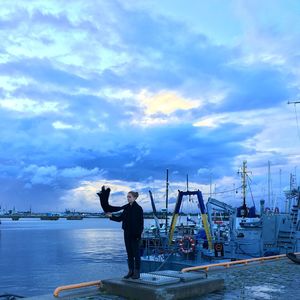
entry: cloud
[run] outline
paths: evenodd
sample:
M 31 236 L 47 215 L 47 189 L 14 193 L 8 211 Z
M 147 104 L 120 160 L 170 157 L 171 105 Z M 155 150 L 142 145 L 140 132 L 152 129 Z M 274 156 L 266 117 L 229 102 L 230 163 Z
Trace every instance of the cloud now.
M 83 178 L 89 176 L 98 175 L 99 173 L 99 169 L 97 168 L 91 169 L 93 170 L 88 170 L 78 166 L 73 168 L 68 168 L 64 169 L 61 171 L 60 176 L 67 178 Z
M 290 76 L 287 76 L 276 70 L 271 67 L 261 66 L 253 66 L 250 68 L 236 72 L 236 80 L 232 81 L 233 84 L 231 94 L 230 92 L 220 108 L 223 110 L 235 111 L 236 110 L 255 109 L 268 108 L 285 101 L 291 97 L 295 92 L 294 88 L 289 85 Z
M 145 108 L 145 114 L 150 116 L 155 114 L 160 113 L 167 115 L 170 115 L 177 110 L 187 110 L 201 106 L 200 103 L 189 99 L 185 99 L 179 96 L 174 92 L 162 91 L 155 95 L 149 95 L 149 92 L 142 90 L 138 96 L 138 99 Z
M 48 185 L 52 183 L 57 175 L 57 168 L 54 166 L 45 166 L 39 167 L 35 165 L 30 165 L 24 169 L 24 173 L 27 174 L 31 177 L 30 179 L 30 183 L 33 184 L 44 184 Z
M 18 112 L 34 114 L 42 114 L 46 112 L 55 112 L 59 110 L 59 108 L 60 104 L 56 102 L 41 102 L 34 101 L 30 99 L 2 99 L 4 100 L 0 100 L 0 107 L 1 107 L 8 110 L 12 110 Z
M 149 210 L 150 204 L 147 192 L 141 193 L 141 190 L 143 190 L 144 185 L 139 182 L 130 182 L 118 180 L 97 180 L 95 181 L 84 181 L 77 187 L 73 189 L 68 191 L 61 199 L 63 203 L 69 207 L 74 208 L 80 207 L 84 210 L 101 211 L 102 213 L 102 209 L 100 205 L 98 196 L 96 194 L 101 188 L 103 185 L 107 186 L 111 189 L 110 198 L 110 202 L 112 205 L 119 206 L 123 205 L 127 203 L 126 195 L 129 191 L 134 190 L 139 190 L 140 195 L 137 201 L 138 203 L 142 203 L 143 207 L 145 205 Z
M 73 74 L 65 70 L 60 69 L 59 67 L 53 66 L 51 62 L 43 59 L 33 59 L 29 58 L 1 64 L 1 74 L 12 74 L 24 76 L 25 75 L 39 82 L 40 81 L 45 83 L 43 84 L 53 84 L 64 87 L 73 85 L 85 87 L 95 84 L 76 74 Z
M 61 180 L 61 182 L 65 182 L 66 180 L 70 180 L 77 179 L 82 180 L 87 177 L 92 177 L 97 175 L 100 176 L 102 172 L 97 168 L 89 170 L 78 166 L 71 168 L 67 168 L 59 169 L 55 166 L 45 166 L 29 165 L 23 169 L 22 175 L 19 176 L 20 180 L 22 178 L 26 183 L 26 181 L 32 185 L 42 184 L 45 185 L 49 185 L 58 184 Z
M 243 159 L 247 159 L 259 176 L 263 173 L 266 161 L 271 160 L 285 172 L 297 163 L 298 153 L 294 141 L 297 137 L 296 123 L 292 119 L 294 113 L 283 105 L 287 99 L 297 99 L 299 91 L 298 32 L 286 25 L 289 21 L 277 21 L 281 10 L 272 5 L 272 15 L 265 19 L 267 5 L 256 2 L 242 7 L 238 3 L 222 4 L 222 16 L 204 4 L 194 3 L 199 8 L 196 15 L 191 7 L 183 8 L 182 4 L 165 2 L 158 4 L 112 1 L 91 4 L 83 1 L 74 1 L 71 6 L 53 1 L 35 1 L 25 4 L 19 1 L 9 1 L 1 9 L 0 36 L 3 42 L 0 47 L 0 128 L 1 132 L 0 153 L 0 176 L 5 184 L 0 189 L 4 203 L 13 202 L 23 208 L 30 202 L 41 208 L 89 207 L 96 210 L 95 191 L 99 184 L 105 182 L 115 187 L 115 195 L 120 201 L 130 186 L 147 194 L 148 186 L 157 191 L 157 198 L 163 199 L 164 188 L 161 180 L 165 169 L 169 169 L 175 183 L 183 189 L 186 173 L 195 188 L 208 189 L 211 178 L 221 187 L 228 188 L 235 179 L 234 174 Z M 279 5 L 286 14 L 299 23 L 296 14 Z M 182 11 L 191 11 L 186 16 Z M 214 23 L 222 23 L 222 28 Z
M 77 130 L 75 129 L 80 129 L 80 126 L 73 125 L 64 123 L 65 122 L 58 121 L 56 121 L 52 123 L 53 127 L 56 129 L 73 129 Z

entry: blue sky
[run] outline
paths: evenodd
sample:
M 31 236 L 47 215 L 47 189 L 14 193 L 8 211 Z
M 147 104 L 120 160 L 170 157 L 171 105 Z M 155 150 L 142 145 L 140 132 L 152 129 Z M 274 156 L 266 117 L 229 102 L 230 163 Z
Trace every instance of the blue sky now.
M 115 204 L 123 203 L 128 190 L 138 190 L 141 195 L 139 199 L 145 210 L 150 209 L 148 190 L 152 190 L 159 208 L 164 208 L 166 168 L 170 171 L 170 202 L 174 203 L 177 189 L 185 189 L 187 173 L 190 189 L 202 189 L 206 200 L 210 190 L 217 193 L 213 196 L 234 205 L 241 203 L 240 178 L 237 172 L 246 159 L 253 180 L 248 194 L 249 204 L 252 204 L 251 191 L 256 204 L 263 198 L 267 199 L 267 181 L 268 161 L 271 162 L 271 204 L 283 207 L 283 189 L 288 186 L 290 173 L 297 174 L 300 141 L 294 105 L 287 105 L 287 101 L 299 100 L 300 74 L 300 5 L 298 1 L 121 1 L 9 1 L 1 1 L 0 20 L 0 128 L 1 132 L 0 149 L 0 203 L 3 209 L 27 210 L 31 207 L 33 211 L 62 211 L 66 209 L 89 211 L 99 211 L 98 199 L 95 194 L 104 183 L 112 188 L 111 201 Z M 228 194 L 219 192 L 236 189 Z

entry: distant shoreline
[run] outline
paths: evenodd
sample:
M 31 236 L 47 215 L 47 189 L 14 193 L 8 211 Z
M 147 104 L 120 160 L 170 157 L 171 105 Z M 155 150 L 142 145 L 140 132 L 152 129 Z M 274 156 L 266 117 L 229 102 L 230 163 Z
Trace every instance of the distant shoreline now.
M 56 221 L 58 219 L 66 219 L 71 216 L 69 215 L 61 215 L 55 214 L 51 215 L 47 214 L 38 214 L 30 215 L 12 214 L 7 214 L 3 215 L 0 215 L 0 219 L 11 219 L 17 221 L 20 219 L 39 219 L 47 217 L 49 217 L 50 220 L 52 216 L 55 217 Z M 83 215 L 79 215 L 83 218 L 81 219 L 90 219 L 105 218 L 109 218 L 106 216 L 101 214 L 97 215 L 88 215 L 88 216 L 81 214 Z M 144 214 L 144 218 L 147 219 L 151 219 L 154 217 L 153 216 L 148 214 Z

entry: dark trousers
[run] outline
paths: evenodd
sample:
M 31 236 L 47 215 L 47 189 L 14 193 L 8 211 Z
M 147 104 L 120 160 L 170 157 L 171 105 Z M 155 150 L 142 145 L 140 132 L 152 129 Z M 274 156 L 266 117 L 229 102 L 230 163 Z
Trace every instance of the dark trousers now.
M 130 270 L 135 270 L 133 269 L 140 270 L 141 259 L 140 258 L 140 239 L 137 239 L 129 235 L 128 233 L 124 232 L 124 237 L 125 245 L 127 253 L 128 259 L 128 266 Z

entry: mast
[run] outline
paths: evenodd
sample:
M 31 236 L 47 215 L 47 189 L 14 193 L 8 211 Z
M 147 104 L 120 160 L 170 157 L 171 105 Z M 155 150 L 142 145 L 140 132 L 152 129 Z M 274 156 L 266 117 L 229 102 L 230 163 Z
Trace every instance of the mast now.
M 243 217 L 247 217 L 248 213 L 248 209 L 246 203 L 246 197 L 247 181 L 247 177 L 246 179 L 247 173 L 247 160 L 243 161 L 242 171 L 240 172 L 239 170 L 238 174 L 241 174 L 242 180 L 242 195 L 243 203 L 241 209 L 241 216 Z
M 270 195 L 270 186 L 271 188 L 270 179 L 270 161 L 268 161 L 268 205 L 272 208 L 273 208 L 271 204 Z
M 210 192 L 209 193 L 211 199 L 212 196 L 212 174 L 210 171 Z
M 189 182 L 188 173 L 186 176 L 186 187 L 188 193 L 189 190 Z M 189 214 L 188 216 L 187 214 L 186 225 L 188 225 Z M 189 196 L 189 202 L 191 199 L 189 194 Z
M 187 193 L 189 190 L 189 178 L 187 173 L 186 178 L 186 183 Z M 191 200 L 191 195 L 189 195 L 189 203 Z
M 186 186 L 188 192 L 189 189 L 189 184 L 188 173 L 186 176 Z
M 242 181 L 243 197 L 243 208 L 245 209 L 247 208 L 246 203 L 246 187 L 247 189 L 246 177 L 247 161 L 243 161 L 242 177 Z
M 300 104 L 300 101 L 288 101 L 287 104 L 294 104 L 295 114 L 297 129 L 298 137 L 300 140 L 300 132 L 299 123 L 297 111 L 297 107 L 296 109 L 297 104 Z
M 169 189 L 168 173 L 168 168 L 166 171 L 166 209 L 165 224 L 165 230 L 167 234 L 168 228 L 168 189 L 169 191 L 168 187 Z
M 297 183 L 296 185 L 295 175 L 291 173 L 290 176 L 290 189 L 289 194 L 290 194 L 288 198 L 287 208 L 287 212 L 290 211 L 291 207 L 291 203 L 293 196 L 295 189 L 296 191 L 296 187 Z
M 280 207 L 282 200 L 282 171 L 280 168 L 279 173 L 279 201 L 275 204 L 279 206 L 277 207 Z

